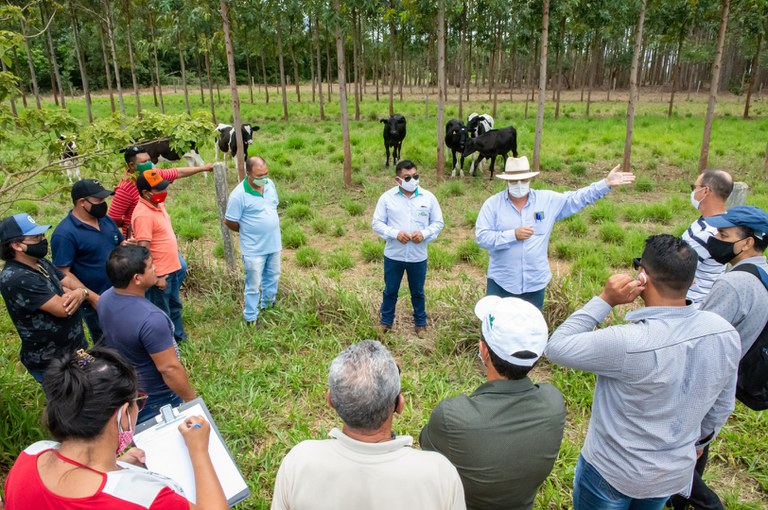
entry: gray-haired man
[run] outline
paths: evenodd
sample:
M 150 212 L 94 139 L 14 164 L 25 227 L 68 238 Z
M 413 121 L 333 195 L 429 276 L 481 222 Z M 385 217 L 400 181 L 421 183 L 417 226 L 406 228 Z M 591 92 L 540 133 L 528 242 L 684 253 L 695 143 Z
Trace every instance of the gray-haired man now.
M 396 436 L 392 431 L 393 414 L 403 411 L 404 400 L 400 390 L 399 368 L 387 349 L 377 341 L 367 340 L 348 347 L 332 362 L 329 372 L 327 401 L 344 423 L 341 430 L 334 428 L 329 434 L 330 439 L 304 441 L 294 447 L 283 460 L 277 475 L 271 508 L 296 510 L 321 508 L 374 510 L 399 508 L 438 509 L 465 509 L 463 488 L 457 471 L 446 458 L 437 453 L 420 451 L 410 448 L 414 440 L 409 436 Z

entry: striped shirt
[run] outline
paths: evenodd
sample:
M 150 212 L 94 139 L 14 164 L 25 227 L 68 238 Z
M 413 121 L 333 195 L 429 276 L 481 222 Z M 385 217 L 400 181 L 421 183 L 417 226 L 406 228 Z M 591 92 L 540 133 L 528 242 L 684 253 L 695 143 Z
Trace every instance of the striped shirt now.
M 136 174 L 126 171 L 124 178 L 120 181 L 116 187 L 108 210 L 108 214 L 118 225 L 122 225 L 123 235 L 127 238 L 132 237 L 128 235 L 128 228 L 131 224 L 132 214 L 140 198 L 138 190 L 136 187 Z M 173 183 L 178 177 L 178 169 L 157 169 L 158 174 L 165 180 Z
M 734 408 L 737 371 L 741 350 L 739 335 L 730 324 L 715 313 L 697 310 L 693 305 L 678 307 L 646 307 L 628 313 L 625 318 L 631 323 L 593 330 L 610 312 L 612 307 L 596 296 L 581 309 L 570 316 L 552 335 L 545 352 L 549 359 L 560 365 L 597 374 L 589 428 L 582 451 L 583 456 L 609 484 L 628 497 L 638 499 L 662 497 L 672 494 L 689 495 L 696 461 L 696 449 L 708 444 L 717 434 Z
M 715 280 L 722 275 L 725 270 L 725 265 L 719 263 L 712 259 L 706 246 L 709 238 L 717 234 L 717 229 L 707 224 L 703 217 L 699 217 L 683 234 L 681 237 L 688 245 L 696 251 L 698 258 L 698 263 L 695 275 L 695 279 L 688 292 L 686 297 L 698 306 L 702 302 L 709 292 L 714 284 Z

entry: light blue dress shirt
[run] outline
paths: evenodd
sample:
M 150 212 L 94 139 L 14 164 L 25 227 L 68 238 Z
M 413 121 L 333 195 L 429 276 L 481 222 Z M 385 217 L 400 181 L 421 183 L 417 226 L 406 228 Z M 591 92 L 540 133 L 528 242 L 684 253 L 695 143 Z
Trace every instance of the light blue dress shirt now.
M 544 289 L 552 278 L 547 253 L 549 239 L 555 223 L 576 213 L 606 195 L 612 189 L 602 180 L 576 191 L 561 193 L 545 190 L 530 190 L 527 202 L 521 212 L 512 204 L 507 189 L 488 198 L 483 205 L 477 218 L 475 232 L 478 245 L 489 251 L 490 258 L 487 276 L 507 291 L 514 294 L 521 294 Z M 534 232 L 529 239 L 518 241 L 513 230 L 523 226 L 533 226 Z
M 400 190 L 399 185 L 382 194 L 379 199 L 373 216 L 372 225 L 373 230 L 386 242 L 384 253 L 386 258 L 402 262 L 421 262 L 427 259 L 427 244 L 436 238 L 444 226 L 442 211 L 435 196 L 430 192 L 420 187 L 408 198 Z M 404 244 L 397 240 L 397 234 L 401 231 L 409 233 L 419 230 L 425 238 L 419 243 L 409 241 Z
M 263 196 L 257 196 L 246 192 L 244 181 L 235 186 L 230 195 L 225 216 L 226 219 L 240 224 L 239 239 L 241 254 L 247 256 L 265 255 L 281 251 L 281 235 L 277 210 L 279 200 L 276 188 L 273 182 L 270 178 L 264 187 Z

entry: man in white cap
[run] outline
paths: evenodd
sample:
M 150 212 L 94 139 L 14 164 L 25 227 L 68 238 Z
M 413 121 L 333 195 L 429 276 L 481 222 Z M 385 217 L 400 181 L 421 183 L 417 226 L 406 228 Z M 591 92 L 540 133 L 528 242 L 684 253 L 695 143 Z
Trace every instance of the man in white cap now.
M 490 256 L 488 269 L 486 294 L 504 297 L 519 297 L 542 309 L 546 287 L 552 276 L 547 256 L 548 242 L 555 223 L 574 214 L 603 197 L 614 187 L 634 182 L 635 174 L 620 171 L 620 164 L 613 168 L 606 178 L 574 192 L 561 193 L 545 190 L 530 190 L 530 181 L 540 172 L 531 172 L 528 159 L 524 156 L 519 158 L 508 158 L 503 172 L 495 177 L 507 181 L 507 188 L 486 200 L 479 213 L 476 223 L 476 240 L 480 247 L 488 250 Z
M 487 381 L 470 396 L 462 395 L 444 400 L 438 404 L 420 435 L 421 449 L 438 451 L 447 457 L 457 469 L 462 480 L 468 509 L 500 509 L 531 510 L 538 488 L 551 472 L 560 447 L 565 421 L 565 405 L 560 391 L 550 384 L 535 385 L 527 376 L 537 362 L 546 346 L 548 334 L 547 325 L 540 311 L 533 305 L 520 299 L 486 296 L 475 305 L 475 314 L 482 322 L 479 356 L 485 368 Z

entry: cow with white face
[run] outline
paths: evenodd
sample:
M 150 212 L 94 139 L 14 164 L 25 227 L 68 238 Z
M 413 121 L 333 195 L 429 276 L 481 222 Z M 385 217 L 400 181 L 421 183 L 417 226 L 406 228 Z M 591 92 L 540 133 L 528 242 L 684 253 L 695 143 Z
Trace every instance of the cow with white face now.
M 234 128 L 230 125 L 221 123 L 215 128 L 218 133 L 218 138 L 216 144 L 216 160 L 220 161 L 220 153 L 224 152 L 225 162 L 228 153 L 233 160 L 237 154 L 238 149 L 236 133 Z M 253 141 L 253 134 L 261 128 L 250 124 L 241 124 L 241 131 L 244 147 L 244 160 L 248 160 L 248 150 Z
M 63 135 L 59 135 L 58 138 L 60 142 L 62 149 L 60 154 L 61 164 L 64 168 L 64 172 L 70 184 L 77 181 L 81 180 L 80 171 L 80 165 L 73 159 L 79 156 L 76 143 L 73 137 L 68 137 Z
M 494 129 L 494 119 L 487 113 L 480 114 L 473 112 L 468 116 L 467 129 L 470 138 L 476 138 Z M 476 158 L 473 154 L 470 172 L 474 177 L 476 171 Z M 482 172 L 482 159 L 477 164 L 478 169 Z

